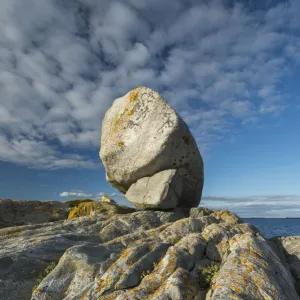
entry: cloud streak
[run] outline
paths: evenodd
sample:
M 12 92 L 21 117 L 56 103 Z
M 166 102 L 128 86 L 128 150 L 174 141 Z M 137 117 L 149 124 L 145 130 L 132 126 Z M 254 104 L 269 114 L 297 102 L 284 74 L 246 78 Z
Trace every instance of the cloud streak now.
M 93 196 L 92 194 L 88 194 L 81 191 L 73 191 L 69 192 L 62 192 L 58 195 L 61 197 L 74 197 L 89 198 Z
M 115 1 L 87 1 L 59 2 L 52 0 L 12 0 L 2 2 L 0 14 L 0 89 L 1 93 L 0 108 L 0 159 L 37 168 L 52 169 L 69 167 L 92 168 L 99 164 L 82 154 L 87 149 L 97 152 L 99 147 L 101 121 L 112 100 L 139 85 L 146 85 L 159 91 L 178 111 L 190 126 L 202 151 L 209 149 L 221 139 L 235 133 L 232 125 L 236 122 L 243 124 L 260 120 L 266 115 L 279 115 L 288 104 L 288 98 L 279 88 L 280 80 L 289 72 L 291 64 L 299 63 L 300 54 L 299 33 L 300 23 L 297 13 L 300 9 L 299 1 L 294 0 L 255 10 L 237 3 L 229 7 L 220 1 L 199 2 L 174 0 L 170 3 L 161 1 L 129 0 L 121 2 Z M 81 152 L 75 157 L 70 148 Z
M 60 197 L 87 198 L 94 200 L 101 200 L 102 197 L 105 196 L 111 197 L 113 199 L 119 204 L 128 206 L 133 207 L 133 205 L 126 199 L 124 195 L 118 192 L 108 193 L 105 192 L 91 193 L 80 190 L 73 190 L 68 192 L 66 191 L 59 194 Z
M 212 196 L 204 196 L 201 201 L 200 206 L 206 206 L 212 209 L 224 209 L 232 211 L 236 213 L 242 217 L 285 217 L 288 213 L 289 217 L 299 217 L 300 201 L 300 195 L 256 195 L 252 196 L 236 197 Z

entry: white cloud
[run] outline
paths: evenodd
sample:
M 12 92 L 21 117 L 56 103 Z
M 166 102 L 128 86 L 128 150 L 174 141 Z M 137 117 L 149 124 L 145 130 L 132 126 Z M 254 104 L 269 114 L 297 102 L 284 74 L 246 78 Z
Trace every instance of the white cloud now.
M 20 135 L 19 139 L 16 138 L 10 139 L 0 136 L 0 156 L 2 160 L 9 162 L 17 163 L 23 165 L 33 168 L 55 169 L 64 168 L 84 168 L 93 169 L 99 167 L 100 165 L 88 158 L 81 155 L 75 154 L 59 152 L 55 147 L 48 144 L 44 141 L 39 140 L 39 136 L 37 136 L 35 141 L 31 136 L 31 140 Z
M 58 195 L 61 197 L 86 197 L 100 199 L 102 198 L 102 196 L 106 195 L 113 198 L 124 198 L 124 195 L 118 192 L 109 193 L 105 192 L 99 192 L 95 194 L 91 193 L 86 193 L 85 191 L 79 190 L 73 190 L 69 192 L 62 192 Z
M 73 192 L 62 192 L 58 195 L 61 197 L 78 197 L 89 198 L 93 196 L 92 194 L 87 194 L 83 192 L 75 191 L 71 191 Z
M 236 213 L 241 217 L 287 217 L 285 216 L 294 217 L 299 217 L 300 201 L 300 195 L 249 195 L 251 196 L 237 197 L 213 196 L 203 196 L 201 201 L 200 206 L 206 206 L 212 209 L 224 209 L 232 211 Z
M 92 193 L 88 193 L 84 191 L 80 190 L 73 190 L 69 192 L 62 192 L 58 195 L 61 197 L 69 197 L 84 198 L 88 198 L 96 201 L 101 199 L 104 195 L 108 196 L 116 201 L 118 204 L 132 207 L 134 206 L 126 199 L 124 195 L 118 192 L 113 192 L 109 193 L 105 192 L 99 192 L 94 194 Z
M 101 161 L 93 161 L 80 154 L 74 155 L 69 149 L 81 150 L 87 148 L 97 153 L 99 146 L 101 122 L 105 112 L 113 100 L 139 85 L 145 85 L 160 91 L 190 125 L 202 151 L 209 148 L 220 139 L 234 133 L 233 124 L 237 122 L 244 124 L 259 120 L 266 114 L 278 115 L 288 104 L 288 97 L 280 91 L 279 82 L 295 62 L 299 62 L 300 53 L 299 34 L 300 22 L 297 13 L 300 9 L 299 1 L 293 0 L 256 12 L 238 3 L 228 8 L 220 1 L 205 2 L 172 0 L 172 4 L 163 1 L 129 0 L 121 2 L 115 1 L 76 1 L 63 4 L 53 0 L 6 0 L 1 3 L 0 20 L 0 88 L 1 93 L 0 108 L 0 159 L 37 168 L 94 167 Z

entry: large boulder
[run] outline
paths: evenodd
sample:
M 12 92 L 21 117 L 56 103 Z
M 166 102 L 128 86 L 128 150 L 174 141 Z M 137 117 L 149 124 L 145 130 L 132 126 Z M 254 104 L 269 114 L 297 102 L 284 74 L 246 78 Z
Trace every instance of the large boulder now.
M 124 96 L 115 100 L 110 108 L 106 113 L 103 121 L 102 128 L 100 157 L 106 169 L 106 180 L 124 194 L 134 182 L 142 178 L 152 176 L 161 171 L 169 169 L 178 169 L 183 181 L 183 186 L 182 195 L 178 204 L 179 207 L 195 207 L 199 204 L 201 197 L 203 185 L 203 161 L 198 149 L 196 142 L 185 123 L 181 118 L 159 94 L 150 88 L 140 87 L 131 91 Z
M 179 170 L 173 169 L 169 170 L 165 170 L 155 174 L 151 177 L 145 177 L 139 180 L 135 183 L 131 185 L 125 196 L 136 208 L 141 209 L 153 208 L 160 209 L 171 209 L 176 207 L 180 198 L 182 191 L 182 181 L 178 171 Z

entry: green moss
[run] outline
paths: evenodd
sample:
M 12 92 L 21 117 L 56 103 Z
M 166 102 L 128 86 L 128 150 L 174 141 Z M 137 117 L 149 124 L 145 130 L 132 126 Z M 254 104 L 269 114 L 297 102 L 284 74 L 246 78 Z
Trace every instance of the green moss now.
M 205 267 L 202 267 L 198 269 L 199 281 L 201 289 L 202 288 L 207 288 L 209 287 L 213 277 L 214 276 L 216 275 L 220 268 L 220 263 L 215 262 L 211 262 L 210 264 Z
M 57 266 L 57 262 L 53 261 L 46 267 L 46 268 L 39 276 L 37 280 L 37 283 L 33 286 L 32 291 L 32 292 L 37 289 L 37 288 L 44 278 Z M 34 271 L 35 271 L 36 274 L 36 271 L 34 269 L 32 272 L 33 275 Z

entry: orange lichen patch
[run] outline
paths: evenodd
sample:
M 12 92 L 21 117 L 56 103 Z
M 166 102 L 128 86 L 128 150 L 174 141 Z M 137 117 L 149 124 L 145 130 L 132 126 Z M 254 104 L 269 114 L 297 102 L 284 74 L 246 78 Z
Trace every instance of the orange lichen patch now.
M 118 146 L 120 147 L 124 147 L 125 143 L 124 145 L 124 142 L 118 142 Z
M 262 258 L 263 258 L 263 255 L 257 250 L 251 246 L 249 250 Z
M 131 109 L 128 113 L 129 116 L 133 115 L 135 111 L 134 109 Z
M 38 293 L 40 293 L 44 291 L 40 288 L 38 288 L 34 290 L 33 293 L 33 294 Z
M 220 287 L 226 286 L 226 284 L 216 284 L 218 283 L 212 285 L 212 289 L 213 291 Z
M 103 145 L 109 142 L 113 144 L 117 145 L 117 141 L 121 139 L 124 132 L 128 127 L 128 123 L 130 119 L 130 117 L 134 114 L 135 110 L 134 108 L 136 104 L 136 101 L 140 91 L 141 87 L 138 87 L 130 92 L 128 96 L 124 97 L 123 107 L 123 111 L 120 111 L 118 115 L 113 118 L 115 119 L 111 120 L 111 124 L 110 129 L 108 133 L 105 137 L 102 137 L 101 142 Z
M 129 97 L 129 101 L 131 102 L 135 101 L 139 93 L 140 89 L 140 87 L 137 88 L 131 91 Z
M 88 290 L 83 296 L 81 299 L 81 300 L 85 300 L 89 292 Z
M 89 201 L 91 202 L 86 202 L 80 203 L 78 207 L 74 208 L 70 213 L 69 212 L 68 219 L 70 219 L 83 216 L 91 216 L 95 210 L 97 204 L 93 201 Z
M 68 219 L 70 219 L 78 217 L 78 208 L 77 207 L 72 210 L 70 212 L 68 216 Z
M 188 136 L 183 136 L 183 140 L 186 145 L 189 145 L 190 143 L 190 137 Z
M 236 292 L 241 293 L 242 291 L 242 289 L 240 287 L 236 286 L 231 286 L 231 290 L 232 289 Z

